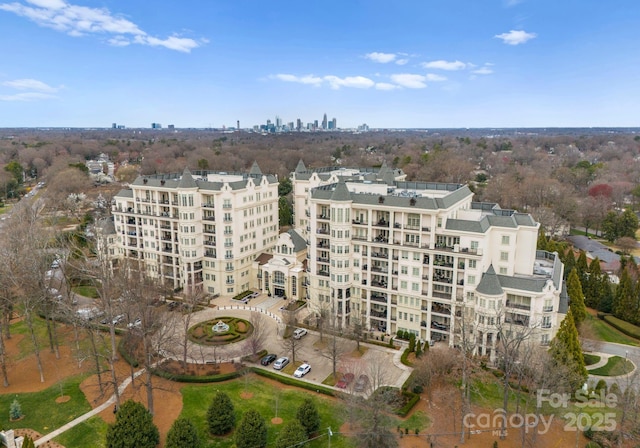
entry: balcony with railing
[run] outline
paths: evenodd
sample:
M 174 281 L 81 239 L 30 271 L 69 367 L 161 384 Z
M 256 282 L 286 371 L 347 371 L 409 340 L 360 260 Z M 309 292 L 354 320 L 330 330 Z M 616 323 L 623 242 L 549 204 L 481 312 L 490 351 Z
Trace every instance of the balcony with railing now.
M 389 254 L 387 253 L 389 252 L 373 252 L 372 250 L 371 255 L 371 257 L 376 258 L 384 259 L 388 259 Z
M 202 205 L 204 208 L 213 208 L 215 207 L 214 203 L 210 202 L 206 202 L 202 203 Z
M 431 308 L 432 313 L 434 313 L 446 315 L 451 315 L 451 308 L 452 307 L 439 304 L 433 304 Z
M 225 242 L 224 245 L 225 248 L 229 248 L 233 247 L 233 242 Z
M 531 308 L 530 304 L 520 303 L 514 302 L 507 300 L 506 303 L 506 307 L 509 308 L 517 309 L 522 310 L 529 311 L 532 309 Z
M 329 214 L 319 214 L 321 215 L 317 215 L 317 219 L 320 220 L 328 220 L 330 219 Z
M 543 329 L 550 329 L 552 326 L 551 322 L 542 322 L 541 327 Z
M 388 220 L 382 219 L 381 219 L 374 223 L 373 226 L 380 227 L 386 227 L 388 228 L 390 224 Z
M 373 301 L 383 303 L 387 303 L 387 297 L 386 295 L 376 294 L 372 294 L 370 300 Z
M 208 215 L 206 215 L 202 218 L 205 220 L 210 221 L 215 221 L 215 215 L 211 215 L 212 214 Z
M 216 251 L 212 250 L 205 250 L 204 255 L 205 257 L 212 258 L 216 258 Z
M 233 220 L 231 216 L 226 216 L 223 218 L 223 222 L 226 223 L 231 223 Z
M 214 239 L 205 239 L 204 241 L 204 245 L 209 246 L 215 246 L 216 244 L 216 240 Z
M 318 262 L 328 264 L 330 262 L 329 258 L 321 257 L 317 257 L 316 259 Z
M 224 258 L 228 260 L 233 259 L 233 255 L 231 254 L 226 254 Z
M 368 224 L 368 222 L 366 221 L 356 220 L 352 220 L 352 224 L 354 225 L 358 225 L 367 226 Z
M 387 316 L 387 312 L 385 311 L 379 311 L 371 310 L 370 313 L 370 317 L 378 319 L 386 319 Z
M 366 234 L 356 234 L 352 236 L 352 240 L 365 241 L 369 240 Z
M 553 306 L 544 306 L 543 308 L 543 312 L 553 312 Z
M 432 296 L 435 298 L 450 300 L 451 300 L 451 292 L 445 292 L 437 291 L 433 291 Z
M 506 313 L 504 319 L 505 323 L 521 326 L 528 327 L 529 325 L 529 316 L 527 316 L 516 314 L 510 313 Z
M 324 227 L 325 228 L 318 228 L 316 232 L 318 234 L 329 235 L 329 233 L 330 233 L 328 228 Z
M 330 276 L 329 271 L 323 270 L 318 270 L 317 273 L 317 275 L 328 277 Z

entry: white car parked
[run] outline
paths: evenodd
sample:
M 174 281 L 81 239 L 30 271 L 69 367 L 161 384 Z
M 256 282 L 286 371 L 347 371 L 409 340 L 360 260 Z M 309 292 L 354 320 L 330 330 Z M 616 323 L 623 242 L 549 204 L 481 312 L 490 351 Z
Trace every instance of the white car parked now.
M 305 363 L 298 367 L 294 373 L 294 377 L 301 378 L 305 375 L 310 371 L 311 367 L 309 364 Z

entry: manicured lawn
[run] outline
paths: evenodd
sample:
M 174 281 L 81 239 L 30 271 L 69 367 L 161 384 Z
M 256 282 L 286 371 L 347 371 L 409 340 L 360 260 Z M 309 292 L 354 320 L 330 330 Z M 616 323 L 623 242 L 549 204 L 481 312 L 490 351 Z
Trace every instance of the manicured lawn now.
M 588 371 L 590 374 L 604 376 L 614 376 L 623 375 L 632 371 L 633 369 L 633 364 L 629 361 L 624 358 L 618 356 L 612 356 L 609 360 L 606 365 L 596 369 Z
M 255 409 L 266 419 L 268 428 L 268 446 L 272 446 L 282 425 L 273 425 L 270 420 L 277 415 L 285 422 L 294 419 L 298 408 L 305 398 L 309 396 L 309 392 L 291 389 L 283 389 L 266 382 L 253 378 L 247 385 L 244 381 L 235 381 L 202 386 L 186 386 L 182 389 L 183 401 L 183 409 L 180 417 L 189 417 L 196 425 L 207 442 L 206 447 L 232 447 L 234 443 L 231 436 L 211 438 L 206 434 L 206 412 L 215 392 L 219 390 L 228 394 L 232 401 L 237 413 L 238 423 L 243 413 L 250 409 Z M 314 448 L 326 447 L 328 443 L 327 428 L 331 427 L 334 434 L 331 440 L 331 447 L 336 448 L 347 448 L 355 446 L 355 442 L 337 434 L 339 428 L 345 420 L 345 416 L 342 411 L 344 404 L 334 399 L 314 395 L 313 398 L 318 408 L 321 418 L 321 436 L 307 446 Z M 240 398 L 245 390 L 254 395 L 247 399 Z
M 70 396 L 70 400 L 63 403 L 56 403 L 56 399 L 60 396 L 60 385 L 55 385 L 41 392 L 0 395 L 0 409 L 4 411 L 0 413 L 0 426 L 5 429 L 22 428 L 31 428 L 45 435 L 92 409 L 79 387 L 80 383 L 86 376 L 79 376 L 66 379 L 62 384 L 63 394 Z M 24 419 L 13 422 L 9 419 L 9 407 L 15 398 L 20 403 Z M 93 444 L 87 445 L 67 445 L 70 446 L 97 446 Z
M 595 364 L 601 360 L 600 356 L 584 353 L 583 355 L 586 367 L 587 366 L 593 365 Z
M 88 420 L 70 429 L 54 439 L 56 441 L 66 447 L 84 447 L 101 448 L 105 447 L 105 441 L 107 425 L 102 418 L 98 416 L 94 416 Z
M 90 286 L 86 285 L 88 286 L 74 286 L 72 289 L 75 293 L 85 297 L 94 298 L 99 298 L 99 294 L 94 286 Z
M 629 345 L 636 346 L 640 345 L 638 340 L 633 339 L 614 328 L 604 321 L 587 313 L 587 317 L 582 325 L 590 326 L 592 330 L 591 334 L 593 334 L 598 340 Z

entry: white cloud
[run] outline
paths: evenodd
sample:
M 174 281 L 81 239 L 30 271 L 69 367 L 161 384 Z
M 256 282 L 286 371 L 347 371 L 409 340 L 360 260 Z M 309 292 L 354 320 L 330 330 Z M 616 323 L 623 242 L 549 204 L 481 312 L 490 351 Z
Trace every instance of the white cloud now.
M 432 69 L 436 69 L 452 71 L 464 69 L 469 65 L 460 61 L 434 60 L 436 61 L 425 62 L 421 64 L 423 68 Z
M 313 75 L 299 76 L 288 74 L 276 74 L 269 77 L 271 78 L 280 80 L 286 82 L 292 82 L 310 85 L 319 86 L 322 84 L 323 80 L 322 78 Z
M 493 73 L 493 71 L 490 67 L 486 66 L 485 66 L 471 72 L 471 73 L 479 75 L 488 75 Z
M 380 82 L 375 84 L 375 88 L 378 90 L 388 91 L 397 89 L 399 86 L 389 83 Z
M 371 79 L 361 76 L 357 76 L 341 78 L 333 75 L 324 76 L 324 80 L 327 81 L 332 89 L 338 89 L 342 87 L 365 88 L 369 88 L 374 86 L 376 84 Z
M 365 55 L 364 57 L 378 63 L 388 63 L 394 61 L 396 58 L 396 54 L 392 53 L 391 53 L 372 52 Z
M 528 41 L 537 37 L 537 33 L 528 33 L 522 30 L 511 30 L 507 33 L 504 33 L 493 36 L 502 40 L 505 44 L 512 45 L 517 45 L 525 43 Z
M 423 88 L 427 87 L 426 81 L 427 77 L 422 75 L 416 74 L 395 74 L 391 76 L 391 80 L 400 86 L 408 88 L 417 89 Z
M 34 90 L 42 92 L 51 93 L 57 92 L 61 87 L 54 87 L 50 86 L 43 82 L 33 79 L 19 79 L 17 80 L 1 82 L 3 86 L 5 86 L 20 90 Z
M 447 78 L 441 75 L 433 74 L 430 73 L 426 74 L 426 79 L 427 81 L 436 82 L 446 81 L 448 79 Z
M 404 65 L 408 63 L 410 61 L 407 59 L 399 59 L 394 62 L 398 65 Z
M 20 93 L 12 95 L 0 95 L 0 101 L 32 101 L 36 100 L 56 98 L 55 96 L 50 94 L 38 92 L 23 92 L 25 93 Z
M 169 49 L 187 53 L 203 44 L 193 39 L 179 37 L 174 35 L 164 39 L 151 36 L 142 30 L 137 25 L 126 18 L 115 16 L 106 8 L 93 8 L 69 4 L 62 0 L 26 0 L 28 4 L 15 2 L 11 3 L 0 3 L 0 10 L 4 10 L 26 18 L 41 26 L 51 28 L 74 37 L 78 37 L 92 34 L 113 35 L 106 41 L 113 45 L 125 46 L 131 43 L 152 46 L 160 46 Z

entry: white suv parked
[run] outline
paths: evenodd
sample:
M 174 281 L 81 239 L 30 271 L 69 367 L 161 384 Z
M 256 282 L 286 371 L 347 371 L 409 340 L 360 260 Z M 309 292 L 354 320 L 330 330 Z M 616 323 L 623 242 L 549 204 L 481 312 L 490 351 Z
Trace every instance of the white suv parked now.
M 303 328 L 299 328 L 295 330 L 293 334 L 294 339 L 299 339 L 307 334 L 307 330 Z

